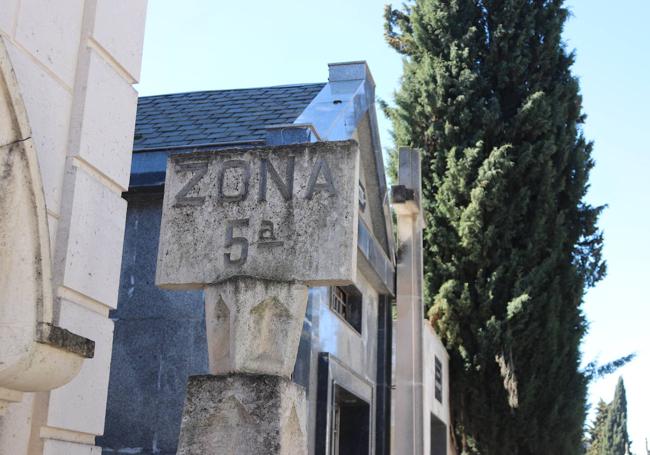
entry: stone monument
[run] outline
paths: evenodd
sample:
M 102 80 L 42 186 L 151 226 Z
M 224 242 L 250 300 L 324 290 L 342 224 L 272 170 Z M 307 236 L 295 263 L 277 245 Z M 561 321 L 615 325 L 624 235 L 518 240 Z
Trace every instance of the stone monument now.
M 212 150 L 173 155 L 168 160 L 157 269 L 156 285 L 170 289 L 204 288 L 210 375 L 190 377 L 182 420 L 178 454 L 302 454 L 307 452 L 305 391 L 291 380 L 307 301 L 307 287 L 311 285 L 343 285 L 353 283 L 356 274 L 358 210 L 359 150 L 356 141 L 341 141 L 242 149 Z

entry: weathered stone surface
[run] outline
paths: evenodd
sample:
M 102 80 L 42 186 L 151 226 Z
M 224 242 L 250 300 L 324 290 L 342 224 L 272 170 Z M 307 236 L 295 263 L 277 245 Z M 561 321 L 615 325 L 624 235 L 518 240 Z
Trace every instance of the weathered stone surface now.
M 294 366 L 308 297 L 307 287 L 302 284 L 267 281 L 250 278 L 240 277 L 231 279 L 224 283 L 207 287 L 205 291 L 206 321 L 210 372 L 214 374 L 237 372 L 269 374 L 283 376 L 289 379 Z
M 159 286 L 171 288 L 199 287 L 242 275 L 278 281 L 300 281 L 310 284 L 349 284 L 356 274 L 357 213 L 359 162 L 359 151 L 355 141 L 343 141 L 248 149 L 235 149 L 177 155 L 170 157 L 166 180 L 156 282 Z
M 45 344 L 36 341 L 53 341 L 47 337 L 38 339 L 37 324 L 44 323 L 54 326 L 54 302 L 51 279 L 52 275 L 47 214 L 40 170 L 25 107 L 13 66 L 5 45 L 5 37 L 0 37 L 0 388 L 16 392 L 43 391 L 58 387 L 67 382 L 79 372 L 83 359 L 76 350 L 67 351 L 68 344 L 53 343 Z M 19 394 L 4 393 L 4 398 L 0 398 L 0 407 L 10 401 Z M 75 339 L 83 344 L 87 342 L 79 337 Z M 72 340 L 72 334 L 68 334 L 67 341 Z
M 95 342 L 87 338 L 75 334 L 70 331 L 54 325 L 50 323 L 44 323 L 42 322 L 37 324 L 36 331 L 36 341 L 40 343 L 48 344 L 62 349 L 88 359 L 93 358 L 95 349 Z
M 145 0 L 106 2 L 74 0 L 57 3 L 55 8 L 45 0 L 24 2 L 9 0 L 0 7 L 0 211 L 0 395 L 0 404 L 17 401 L 24 393 L 23 402 L 10 404 L 0 422 L 0 454 L 41 453 L 45 455 L 100 454 L 101 448 L 94 446 L 95 436 L 103 432 L 113 327 L 108 315 L 109 307 L 114 307 L 122 247 L 123 229 L 126 204 L 119 194 L 128 187 L 135 112 L 138 98 L 129 84 L 135 82 L 127 73 L 138 64 L 143 32 Z M 120 16 L 121 22 L 111 24 L 111 18 Z
M 181 426 L 178 455 L 301 455 L 307 453 L 306 435 L 305 394 L 304 389 L 289 380 L 275 376 L 236 374 L 218 376 L 194 376 L 190 377 Z

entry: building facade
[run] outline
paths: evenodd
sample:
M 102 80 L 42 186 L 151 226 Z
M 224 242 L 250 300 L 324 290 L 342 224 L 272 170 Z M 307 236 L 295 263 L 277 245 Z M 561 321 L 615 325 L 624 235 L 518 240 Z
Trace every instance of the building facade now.
M 0 454 L 176 454 L 188 377 L 206 373 L 209 364 L 203 291 L 166 291 L 154 285 L 167 160 L 171 154 L 266 147 L 319 142 L 356 141 L 360 157 L 354 279 L 339 286 L 311 286 L 292 381 L 305 389 L 307 398 L 307 443 L 309 454 L 396 453 L 405 438 L 414 443 L 412 453 L 448 454 L 447 358 L 441 344 L 424 320 L 418 298 L 400 304 L 397 272 L 401 259 L 396 246 L 374 104 L 374 81 L 364 61 L 330 65 L 327 83 L 165 95 L 139 99 L 132 86 L 139 78 L 146 0 L 93 0 L 53 3 L 39 0 L 7 0 L 0 11 L 0 147 L 2 167 L 0 215 Z M 394 421 L 404 417 L 395 395 L 420 400 L 409 416 L 418 432 L 398 432 Z M 400 355 L 402 345 L 419 354 L 403 364 L 410 375 L 392 374 L 395 354 Z M 417 332 L 398 329 L 408 303 Z M 404 280 L 421 280 L 421 270 L 413 261 L 402 275 Z M 398 305 L 396 329 L 393 315 L 396 296 Z
M 178 94 L 142 98 L 139 103 L 130 191 L 125 195 L 129 202 L 120 295 L 118 309 L 112 314 L 116 327 L 106 432 L 101 441 L 106 453 L 133 450 L 175 454 L 187 376 L 207 372 L 208 355 L 205 334 L 205 320 L 202 291 L 171 292 L 157 288 L 154 283 L 166 162 L 169 154 L 208 149 L 215 151 L 235 146 L 242 148 L 351 138 L 358 142 L 361 156 L 357 282 L 345 287 L 311 287 L 293 379 L 308 391 L 310 453 L 330 453 L 329 445 L 357 444 L 373 453 L 389 453 L 392 300 L 394 296 L 394 246 L 385 179 L 374 109 L 374 83 L 364 62 L 330 66 L 329 83 Z M 338 429 L 340 425 L 360 429 L 354 436 Z
M 35 454 L 87 455 L 101 452 L 94 439 L 103 433 L 114 323 L 107 316 L 117 303 L 122 244 L 127 204 L 121 195 L 128 187 L 137 93 L 132 86 L 139 78 L 146 6 L 146 0 L 95 0 L 55 2 L 35 0 L 5 0 L 0 8 L 0 159 L 2 163 L 0 207 L 0 433 L 0 453 L 8 455 Z
M 110 313 L 116 327 L 105 436 L 99 440 L 106 453 L 176 453 L 187 377 L 208 373 L 208 353 L 203 292 L 159 289 L 155 284 L 165 174 L 169 155 L 199 152 L 219 153 L 236 147 L 243 151 L 268 146 L 353 139 L 360 148 L 358 254 L 356 280 L 347 286 L 311 287 L 292 380 L 307 390 L 309 454 L 350 453 L 391 454 L 391 403 L 393 352 L 393 311 L 395 295 L 395 242 L 374 106 L 374 82 L 364 61 L 331 65 L 328 83 L 161 95 L 141 98 L 139 102 L 129 191 L 124 194 L 128 207 L 118 308 Z M 424 318 L 421 298 L 417 320 L 422 332 L 407 341 L 419 346 L 421 358 L 407 388 L 419 383 L 420 413 L 419 453 L 447 454 L 447 355 Z M 422 269 L 407 269 L 409 280 Z M 444 450 L 440 448 L 440 434 L 444 434 Z

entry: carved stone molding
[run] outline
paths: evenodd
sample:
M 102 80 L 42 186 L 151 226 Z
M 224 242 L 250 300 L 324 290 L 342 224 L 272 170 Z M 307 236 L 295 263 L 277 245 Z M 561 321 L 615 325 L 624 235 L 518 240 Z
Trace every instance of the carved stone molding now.
M 216 374 L 239 372 L 280 375 L 289 378 L 294 366 L 307 302 L 307 287 L 301 284 L 267 281 L 244 277 L 230 279 L 223 284 L 206 287 L 205 292 L 206 319 L 210 372 Z

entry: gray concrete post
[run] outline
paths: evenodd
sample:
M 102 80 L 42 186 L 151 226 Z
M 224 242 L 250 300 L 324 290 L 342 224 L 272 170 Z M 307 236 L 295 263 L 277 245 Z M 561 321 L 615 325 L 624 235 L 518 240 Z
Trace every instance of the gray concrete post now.
M 424 225 L 420 202 L 421 198 L 420 161 L 419 151 L 402 147 L 399 151 L 399 185 L 392 188 L 392 203 L 397 216 L 398 245 L 397 284 L 396 360 L 395 425 L 393 453 L 403 455 L 422 455 L 424 431 L 422 343 L 423 337 L 423 305 L 422 282 L 423 273 L 422 254 L 422 230 Z

